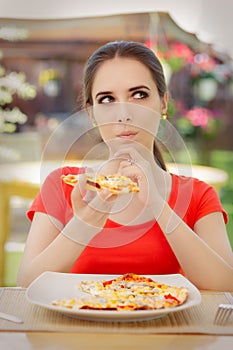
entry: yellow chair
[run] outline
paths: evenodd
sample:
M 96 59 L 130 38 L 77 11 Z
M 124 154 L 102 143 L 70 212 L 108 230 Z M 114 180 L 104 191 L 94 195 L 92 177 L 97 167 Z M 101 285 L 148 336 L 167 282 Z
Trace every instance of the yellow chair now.
M 7 242 L 8 244 L 10 229 L 10 221 L 11 217 L 10 212 L 11 208 L 10 201 L 13 196 L 18 196 L 22 198 L 26 198 L 30 199 L 34 199 L 39 190 L 39 184 L 30 184 L 22 182 L 13 181 L 5 182 L 0 182 L 0 194 L 1 192 L 0 201 L 0 220 L 1 224 L 0 231 L 0 286 L 6 285 L 4 273 L 7 271 L 6 266 L 6 260 L 4 259 L 9 256 L 5 253 L 5 249 Z M 12 253 L 11 257 L 15 255 Z M 9 267 L 9 260 L 8 265 Z

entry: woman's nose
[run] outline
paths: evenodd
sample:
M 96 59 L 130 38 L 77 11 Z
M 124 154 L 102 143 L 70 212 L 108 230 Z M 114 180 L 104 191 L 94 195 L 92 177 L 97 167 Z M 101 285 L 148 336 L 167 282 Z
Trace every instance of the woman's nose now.
M 130 122 L 133 120 L 129 117 L 124 117 L 126 118 L 123 117 L 121 118 L 120 119 L 119 117 L 118 122 Z
M 119 107 L 118 105 L 117 117 L 117 121 L 120 122 L 132 122 L 133 118 L 132 115 L 132 111 L 130 110 L 130 106 L 120 105 Z

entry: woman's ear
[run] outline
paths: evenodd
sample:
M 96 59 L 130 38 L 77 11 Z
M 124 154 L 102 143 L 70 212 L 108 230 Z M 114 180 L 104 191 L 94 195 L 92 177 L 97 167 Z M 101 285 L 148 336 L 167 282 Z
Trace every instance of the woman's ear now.
M 164 97 L 163 95 L 161 109 L 162 115 L 166 115 L 167 113 L 168 104 L 169 96 L 168 92 L 165 92 Z

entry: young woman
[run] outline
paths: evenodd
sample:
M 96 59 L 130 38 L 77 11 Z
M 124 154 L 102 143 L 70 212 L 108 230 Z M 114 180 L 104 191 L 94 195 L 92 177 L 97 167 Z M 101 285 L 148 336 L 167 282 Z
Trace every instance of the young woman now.
M 167 109 L 168 96 L 161 64 L 153 52 L 142 44 L 134 42 L 112 42 L 101 47 L 91 56 L 86 65 L 84 73 L 83 94 L 84 104 L 94 124 L 98 127 L 103 140 L 108 147 L 109 159 L 96 169 L 66 167 L 56 170 L 49 175 L 27 214 L 32 221 L 18 277 L 18 285 L 27 286 L 41 273 L 48 270 L 53 271 L 79 273 L 121 274 L 131 272 L 142 274 L 159 274 L 182 273 L 200 289 L 233 290 L 233 256 L 225 226 L 227 218 L 214 189 L 205 183 L 196 179 L 167 173 L 163 159 L 155 141 L 156 134 L 161 116 Z M 80 181 L 74 188 L 62 181 L 61 174 L 78 174 L 94 171 L 104 175 L 117 174 L 125 175 L 137 182 L 139 189 L 138 193 L 121 195 L 111 194 L 109 190 L 102 190 L 97 192 L 85 190 L 85 177 L 80 175 Z

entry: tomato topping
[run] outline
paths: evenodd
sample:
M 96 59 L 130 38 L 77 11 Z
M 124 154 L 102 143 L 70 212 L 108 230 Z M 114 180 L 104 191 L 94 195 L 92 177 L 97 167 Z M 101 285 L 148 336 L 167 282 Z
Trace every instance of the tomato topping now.
M 113 278 L 113 280 L 103 281 L 103 286 L 106 287 L 108 285 L 112 284 L 114 280 Z
M 87 179 L 87 184 L 89 184 L 91 186 L 95 187 L 99 189 L 101 189 L 101 187 L 98 183 L 88 180 Z
M 180 303 L 180 301 L 175 297 L 169 293 L 170 294 L 164 295 L 165 300 L 166 299 L 171 299 L 177 301 L 177 303 Z

